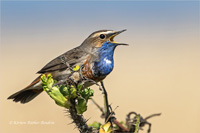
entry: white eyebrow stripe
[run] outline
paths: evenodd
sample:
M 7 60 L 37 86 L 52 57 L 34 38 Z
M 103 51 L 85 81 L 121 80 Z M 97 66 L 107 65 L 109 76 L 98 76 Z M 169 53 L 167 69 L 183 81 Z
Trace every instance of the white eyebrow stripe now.
M 107 31 L 105 32 L 104 33 L 104 34 L 113 33 L 113 31 Z
M 115 32 L 113 31 L 108 31 L 104 32 L 100 32 L 93 35 L 92 37 L 96 37 L 100 35 L 101 34 L 107 34 Z

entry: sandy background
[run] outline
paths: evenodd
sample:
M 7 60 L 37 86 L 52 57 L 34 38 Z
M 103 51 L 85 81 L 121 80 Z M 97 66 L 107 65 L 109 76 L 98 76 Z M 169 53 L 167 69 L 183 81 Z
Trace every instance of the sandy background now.
M 25 87 L 37 76 L 36 72 L 52 59 L 68 50 L 81 44 L 86 37 L 93 32 L 100 29 L 108 29 L 119 30 L 126 29 L 128 30 L 114 39 L 118 41 L 130 44 L 128 47 L 118 47 L 115 52 L 115 67 L 113 72 L 104 80 L 109 96 L 109 100 L 113 108 L 120 106 L 116 111 L 116 117 L 120 120 L 124 120 L 127 113 L 131 111 L 135 111 L 145 116 L 155 113 L 161 112 L 162 116 L 153 118 L 149 120 L 152 124 L 152 133 L 200 133 L 200 103 L 200 81 L 199 26 L 199 2 L 150 2 L 47 2 L 4 2 L 1 2 L 1 29 L 0 62 L 0 105 L 1 109 L 0 114 L 0 133 L 53 133 L 57 132 L 62 133 L 76 133 L 77 131 L 73 125 L 66 125 L 72 121 L 68 117 L 64 117 L 64 109 L 55 105 L 53 100 L 45 93 L 43 93 L 29 103 L 24 105 L 6 100 L 9 95 Z M 86 118 L 90 118 L 89 123 L 95 120 L 103 122 L 100 118 L 101 112 L 90 102 L 88 111 L 84 114 Z M 103 105 L 102 93 L 94 85 L 95 95 L 95 99 L 99 104 Z M 50 124 L 42 125 L 40 121 L 51 122 Z M 37 123 L 36 124 L 29 124 L 28 121 Z M 144 131 L 140 131 L 140 133 L 146 132 L 147 126 Z M 16 124 L 13 122 L 21 122 Z

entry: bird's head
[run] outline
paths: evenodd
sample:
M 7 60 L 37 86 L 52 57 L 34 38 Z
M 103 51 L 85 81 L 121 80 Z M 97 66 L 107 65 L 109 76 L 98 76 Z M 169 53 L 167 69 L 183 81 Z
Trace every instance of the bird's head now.
M 88 48 L 101 48 L 101 47 L 106 45 L 108 44 L 107 48 L 108 47 L 113 47 L 111 46 L 115 47 L 119 45 L 127 45 L 129 44 L 115 42 L 114 39 L 114 37 L 123 32 L 127 30 L 116 31 L 110 30 L 100 30 L 95 32 L 94 32 L 87 38 L 85 40 L 82 44 L 82 46 L 84 46 Z

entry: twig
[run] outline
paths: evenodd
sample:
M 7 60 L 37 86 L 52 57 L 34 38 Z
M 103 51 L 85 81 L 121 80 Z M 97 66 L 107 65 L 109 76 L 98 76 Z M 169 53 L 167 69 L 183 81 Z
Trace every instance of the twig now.
M 155 116 L 160 116 L 162 114 L 160 113 L 156 113 L 158 114 L 153 114 L 149 116 L 148 116 L 143 120 L 146 120 Z
M 104 118 L 105 118 L 105 113 L 102 107 L 93 99 L 91 99 L 92 101 L 102 113 L 101 117 Z
M 103 83 L 103 81 L 101 81 L 101 85 L 103 89 L 104 93 L 105 105 L 106 111 L 105 115 L 106 113 L 105 119 L 105 123 L 109 117 L 111 113 L 109 109 L 108 98 L 107 92 Z M 120 128 L 125 131 L 130 131 L 128 129 L 123 126 L 120 122 L 115 119 L 114 120 L 113 122 Z M 112 127 L 112 120 L 111 119 L 108 120 L 111 124 Z
M 110 114 L 109 106 L 108 101 L 108 97 L 107 92 L 104 86 L 103 81 L 100 82 L 104 92 L 105 105 L 105 109 L 106 113 L 105 111 L 106 114 L 105 119 L 105 123 L 108 118 Z M 112 127 L 112 122 L 110 119 L 109 121 L 111 124 Z
M 118 121 L 116 119 L 112 122 L 115 124 L 121 129 L 124 131 L 128 131 L 126 132 L 130 131 L 125 127 Z
M 115 124 L 121 129 L 126 132 L 130 131 L 125 127 L 115 118 L 113 121 L 114 125 Z M 105 113 L 101 106 L 93 99 L 91 99 L 95 105 L 99 108 L 102 113 L 103 118 L 105 118 Z M 103 114 L 104 114 L 104 115 L 103 116 Z

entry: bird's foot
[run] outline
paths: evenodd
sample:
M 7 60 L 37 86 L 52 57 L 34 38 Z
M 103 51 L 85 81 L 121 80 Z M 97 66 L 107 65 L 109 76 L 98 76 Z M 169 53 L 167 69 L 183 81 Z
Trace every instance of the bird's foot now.
M 98 86 L 100 91 L 103 91 L 102 86 L 100 85 L 95 81 L 91 79 L 89 79 L 85 77 L 84 76 L 85 82 L 90 82 Z

